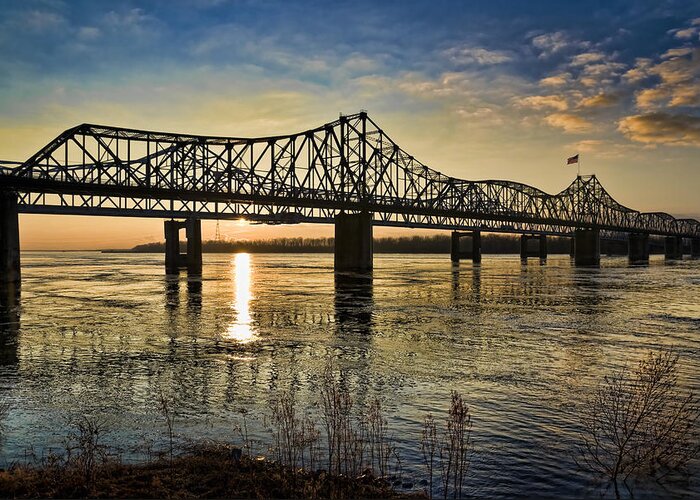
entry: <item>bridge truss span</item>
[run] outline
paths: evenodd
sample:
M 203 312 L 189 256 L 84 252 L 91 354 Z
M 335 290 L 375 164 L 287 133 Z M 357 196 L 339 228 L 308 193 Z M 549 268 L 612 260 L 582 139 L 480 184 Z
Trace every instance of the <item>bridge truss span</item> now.
M 570 235 L 575 228 L 700 238 L 700 221 L 676 218 L 664 213 L 644 213 L 622 206 L 609 195 L 595 176 L 578 178 L 559 194 L 551 195 L 527 185 L 501 180 L 469 181 L 446 176 L 416 160 L 391 139 L 366 113 L 357 113 L 307 131 L 288 135 L 257 138 L 211 137 L 146 131 L 86 124 L 68 129 L 23 163 L 0 162 L 0 189 L 18 193 L 19 212 L 94 215 L 244 219 L 268 223 L 329 222 L 340 212 L 372 212 L 374 225 L 454 229 L 479 229 L 484 231 Z

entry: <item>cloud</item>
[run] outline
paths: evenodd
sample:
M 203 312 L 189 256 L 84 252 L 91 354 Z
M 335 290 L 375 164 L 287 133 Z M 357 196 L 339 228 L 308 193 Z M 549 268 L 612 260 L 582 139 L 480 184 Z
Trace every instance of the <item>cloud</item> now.
M 571 66 L 584 66 L 591 63 L 601 61 L 605 59 L 606 55 L 600 52 L 587 52 L 576 55 L 572 60 Z
M 565 133 L 582 133 L 591 130 L 592 126 L 591 122 L 581 117 L 567 113 L 554 113 L 545 117 L 545 122 L 552 127 L 563 129 Z
M 578 77 L 578 82 L 582 85 L 589 88 L 596 88 L 602 90 L 617 82 L 621 74 L 627 67 L 625 64 L 612 61 L 606 62 L 596 62 L 588 64 L 582 67 Z
M 104 28 L 109 31 L 141 39 L 146 38 L 150 38 L 157 34 L 161 26 L 160 21 L 155 17 L 146 13 L 142 8 L 132 8 L 132 9 L 120 11 L 110 11 L 106 13 L 103 19 Z
M 678 107 L 682 106 L 695 107 L 700 106 L 700 88 L 695 84 L 681 84 L 683 85 L 665 86 L 659 86 L 647 89 L 640 90 L 636 95 L 636 104 L 639 109 L 648 110 L 666 106 L 671 107 Z
M 640 89 L 635 95 L 637 108 L 644 110 L 649 110 L 665 106 L 675 107 L 682 106 L 700 106 L 700 48 L 681 48 L 668 50 L 663 56 L 663 60 L 656 64 L 646 64 L 640 72 L 647 76 L 657 76 L 661 81 L 650 88 Z
M 655 87 L 653 88 L 641 89 L 635 94 L 636 106 L 641 109 L 650 109 L 656 106 L 660 102 L 666 99 L 668 99 L 669 95 L 668 89 L 661 87 Z
M 554 87 L 563 86 L 569 83 L 571 79 L 571 74 L 567 73 L 559 73 L 561 74 L 553 75 L 548 77 L 542 78 L 539 82 L 540 86 L 550 87 Z
M 700 107 L 700 82 L 695 82 L 693 83 L 686 83 L 674 86 L 668 105 L 672 107 L 686 106 L 691 107 Z
M 602 139 L 586 139 L 572 143 L 567 144 L 562 148 L 568 154 L 571 152 L 590 153 L 590 158 L 595 159 L 609 159 L 630 158 L 638 155 L 639 151 L 639 146 L 628 143 L 620 143 L 614 140 Z
M 512 60 L 512 56 L 508 53 L 503 51 L 489 50 L 484 48 L 476 47 L 461 46 L 459 47 L 453 47 L 444 51 L 444 55 L 453 63 L 463 65 L 470 64 L 491 65 L 504 63 Z
M 59 14 L 53 12 L 36 10 L 28 11 L 26 18 L 26 23 L 29 28 L 36 31 L 40 31 L 53 30 L 66 23 L 65 18 Z
M 89 41 L 97 39 L 100 35 L 100 30 L 95 27 L 86 26 L 79 29 L 77 34 L 78 38 L 85 41 Z
M 613 106 L 618 103 L 620 99 L 618 95 L 614 94 L 606 93 L 599 93 L 599 94 L 582 99 L 578 106 L 582 108 L 597 108 L 608 107 Z
M 464 95 L 469 93 L 469 78 L 466 74 L 458 72 L 447 72 L 442 74 L 436 79 L 426 79 L 415 73 L 408 73 L 404 75 L 398 81 L 391 83 L 407 94 L 416 95 L 423 97 L 447 96 Z
M 471 120 L 478 120 L 481 124 L 502 125 L 504 121 L 503 117 L 498 110 L 486 106 L 473 108 L 465 106 L 459 106 L 455 109 L 455 113 L 461 118 Z
M 105 20 L 107 24 L 117 27 L 122 27 L 126 26 L 130 27 L 142 24 L 152 19 L 151 16 L 145 14 L 142 8 L 133 8 L 123 12 L 110 11 L 105 16 Z
M 700 147 L 700 117 L 689 115 L 658 112 L 649 114 L 628 116 L 619 121 L 618 130 L 628 138 L 634 141 L 649 144 L 657 144 Z
M 674 36 L 679 39 L 685 40 L 689 40 L 695 37 L 700 31 L 697 27 L 693 27 L 683 29 L 673 30 Z
M 700 73 L 700 48 L 695 48 L 692 53 L 693 58 L 683 57 L 673 57 L 672 59 L 666 60 L 649 69 L 650 73 L 658 75 L 665 83 L 672 84 L 685 82 L 697 77 Z
M 649 76 L 649 69 L 652 65 L 653 61 L 649 58 L 637 58 L 635 61 L 635 65 L 623 74 L 623 78 L 627 80 L 632 83 L 634 83 L 644 79 Z
M 589 152 L 599 150 L 600 148 L 609 144 L 608 141 L 593 139 L 584 140 L 573 143 L 566 146 L 566 149 L 572 151 L 585 152 Z
M 626 65 L 622 63 L 615 62 L 609 61 L 611 62 L 606 62 L 590 64 L 584 66 L 583 71 L 584 74 L 594 76 L 611 76 L 620 74 L 622 70 L 626 69 Z
M 569 42 L 566 36 L 562 31 L 535 36 L 532 40 L 533 46 L 541 50 L 543 53 L 550 54 L 560 51 L 567 46 Z
M 560 111 L 564 111 L 568 109 L 568 103 L 564 97 L 557 95 L 549 95 L 545 96 L 530 96 L 516 99 L 515 104 L 520 107 L 534 109 L 542 109 L 551 108 Z
M 540 50 L 540 58 L 547 58 L 555 54 L 571 47 L 586 48 L 591 44 L 588 42 L 581 42 L 572 40 L 562 31 L 558 31 L 556 32 L 543 34 L 533 37 L 531 42 L 534 47 Z
M 668 50 L 663 54 L 661 56 L 662 59 L 665 59 L 685 56 L 690 54 L 693 52 L 693 48 L 689 47 L 683 47 L 679 48 L 673 48 Z

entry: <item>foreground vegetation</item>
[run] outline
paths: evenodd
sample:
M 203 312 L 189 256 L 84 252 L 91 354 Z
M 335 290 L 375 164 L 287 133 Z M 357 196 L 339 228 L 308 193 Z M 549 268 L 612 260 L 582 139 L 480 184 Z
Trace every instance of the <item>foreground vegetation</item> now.
M 426 476 L 418 485 L 402 478 L 402 462 L 380 400 L 376 398 L 358 406 L 342 381 L 343 377 L 329 362 L 321 376 L 315 413 L 298 409 L 294 391 L 280 391 L 273 396 L 269 418 L 271 437 L 266 456 L 253 455 L 254 442 L 248 437 L 245 413 L 242 426 L 233 428 L 239 446 L 222 443 L 201 443 L 176 450 L 174 438 L 179 421 L 176 397 L 159 393 L 160 416 L 168 446 L 142 464 L 124 464 L 104 441 L 109 430 L 99 418 L 81 417 L 65 440 L 65 448 L 60 454 L 53 454 L 0 471 L 0 497 L 33 498 L 71 498 L 96 497 L 143 498 L 197 497 L 210 498 L 430 498 L 459 499 L 469 494 L 468 478 L 473 450 L 471 413 L 461 393 L 452 391 L 447 412 L 441 418 L 429 413 L 424 416 L 420 445 Z M 576 409 L 580 432 L 575 451 L 578 464 L 588 471 L 597 474 L 619 499 L 623 484 L 632 496 L 631 479 L 650 479 L 660 481 L 673 472 L 689 476 L 688 464 L 700 454 L 700 402 L 693 393 L 682 390 L 678 383 L 678 354 L 668 350 L 649 352 L 634 369 L 625 367 L 606 376 L 588 398 L 584 398 Z M 0 417 L 10 409 L 6 404 L 0 404 Z
M 112 460 L 100 461 L 87 466 L 85 456 L 67 461 L 54 457 L 41 466 L 29 465 L 16 466 L 7 471 L 0 472 L 0 496 L 19 498 L 74 498 L 95 497 L 118 498 L 171 498 L 175 497 L 220 498 L 404 498 L 422 496 L 396 493 L 387 482 L 368 473 L 354 478 L 330 475 L 323 471 L 310 472 L 289 467 L 273 462 L 251 458 L 242 454 L 241 449 L 216 444 L 198 447 L 171 460 L 165 458 L 143 464 L 124 464 Z
M 681 390 L 678 384 L 678 355 L 672 351 L 651 352 L 633 369 L 625 367 L 605 377 L 596 390 L 582 405 L 579 412 L 582 425 L 581 440 L 578 448 L 581 464 L 586 468 L 601 475 L 612 485 L 616 497 L 620 499 L 620 486 L 624 485 L 631 494 L 630 478 L 650 477 L 658 481 L 675 472 L 685 472 L 689 462 L 700 453 L 700 436 L 697 423 L 700 418 L 700 401 L 693 393 Z
M 464 497 L 471 450 L 471 414 L 460 393 L 452 392 L 448 413 L 443 421 L 427 414 L 425 424 L 430 426 L 430 434 L 424 437 L 424 446 L 431 448 L 430 473 L 430 490 L 417 489 L 412 481 L 403 481 L 401 461 L 380 400 L 375 398 L 365 405 L 357 405 L 345 385 L 341 383 L 342 375 L 330 362 L 323 372 L 319 389 L 318 412 L 311 414 L 299 411 L 294 391 L 281 391 L 273 396 L 269 421 L 272 440 L 266 448 L 266 456 L 255 456 L 252 451 L 257 443 L 249 438 L 245 413 L 242 426 L 233 426 L 233 437 L 241 447 L 220 443 L 195 444 L 178 451 L 174 439 L 179 421 L 177 396 L 162 393 L 158 395 L 161 423 L 164 429 L 166 448 L 158 451 L 154 460 L 150 449 L 146 463 L 125 465 L 105 441 L 110 429 L 103 419 L 85 416 L 75 422 L 61 452 L 10 467 L 8 471 L 0 471 L 0 497 L 50 497 L 54 498 L 107 497 L 140 498 L 144 497 L 269 498 L 378 498 L 431 497 L 433 468 L 439 473 L 442 497 L 455 499 Z M 414 493 L 397 492 L 396 485 Z

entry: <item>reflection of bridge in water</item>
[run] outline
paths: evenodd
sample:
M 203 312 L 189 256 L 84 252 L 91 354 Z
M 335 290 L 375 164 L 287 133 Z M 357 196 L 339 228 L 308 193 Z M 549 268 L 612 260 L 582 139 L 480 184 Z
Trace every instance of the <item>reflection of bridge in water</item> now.
M 617 204 L 594 176 L 578 178 L 559 194 L 551 195 L 526 185 L 507 181 L 467 181 L 446 176 L 418 161 L 392 141 L 364 111 L 301 133 L 263 138 L 210 137 L 145 131 L 85 124 L 68 129 L 23 163 L 0 162 L 0 279 L 6 283 L 20 280 L 18 213 L 25 213 L 180 218 L 185 221 L 165 221 L 166 270 L 175 273 L 181 266 L 196 274 L 201 272 L 201 219 L 243 219 L 273 224 L 310 222 L 336 224 L 335 269 L 372 269 L 372 226 L 391 226 L 453 230 L 452 260 L 481 258 L 480 232 L 521 233 L 521 257 L 535 256 L 546 259 L 546 238 L 549 234 L 573 237 L 576 263 L 586 265 L 599 263 L 601 236 L 628 235 L 630 260 L 646 262 L 649 256 L 649 235 L 665 236 L 667 259 L 682 258 L 685 238 L 691 240 L 691 254 L 700 257 L 700 221 L 676 218 L 664 213 L 643 213 Z M 188 254 L 179 255 L 179 230 L 187 230 Z M 469 236 L 470 249 L 462 248 L 461 236 Z

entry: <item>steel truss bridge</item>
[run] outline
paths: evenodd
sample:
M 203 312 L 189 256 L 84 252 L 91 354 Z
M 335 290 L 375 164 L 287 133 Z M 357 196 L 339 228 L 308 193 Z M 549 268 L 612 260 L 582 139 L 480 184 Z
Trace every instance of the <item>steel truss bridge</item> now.
M 301 133 L 261 138 L 214 137 L 155 132 L 87 124 L 68 129 L 24 162 L 0 162 L 0 190 L 17 193 L 19 213 L 156 217 L 160 218 L 239 219 L 269 223 L 331 223 L 339 212 L 371 212 L 374 225 L 560 235 L 571 235 L 576 228 L 598 229 L 606 233 L 639 233 L 700 239 L 700 222 L 692 219 L 678 219 L 666 213 L 644 213 L 623 206 L 610 196 L 595 176 L 579 177 L 562 192 L 553 195 L 524 184 L 502 180 L 468 181 L 446 176 L 418 161 L 392 140 L 367 114 L 361 112 Z

